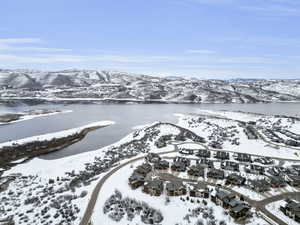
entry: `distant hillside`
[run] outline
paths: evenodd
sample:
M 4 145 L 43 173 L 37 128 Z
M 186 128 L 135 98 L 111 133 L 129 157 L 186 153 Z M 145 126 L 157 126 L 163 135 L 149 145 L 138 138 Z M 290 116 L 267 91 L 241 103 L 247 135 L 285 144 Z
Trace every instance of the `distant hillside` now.
M 179 77 L 161 77 L 131 74 L 122 72 L 87 70 L 66 70 L 51 72 L 46 72 L 27 70 L 3 70 L 0 70 L 0 96 L 1 100 L 23 98 L 46 99 L 51 99 L 56 101 L 73 99 L 80 100 L 106 100 L 127 101 L 150 102 L 202 103 L 246 103 L 267 102 L 290 101 L 300 101 L 300 80 L 274 80 L 252 79 L 214 80 L 203 80 L 192 78 L 191 79 Z

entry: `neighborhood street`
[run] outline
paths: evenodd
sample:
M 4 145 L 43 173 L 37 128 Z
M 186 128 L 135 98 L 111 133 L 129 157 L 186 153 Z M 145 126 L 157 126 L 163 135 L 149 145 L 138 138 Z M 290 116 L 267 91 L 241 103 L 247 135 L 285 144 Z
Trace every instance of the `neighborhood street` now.
M 282 200 L 288 198 L 295 198 L 300 196 L 300 192 L 288 192 L 273 196 L 259 201 L 253 200 L 244 195 L 233 190 L 230 187 L 222 186 L 222 188 L 232 192 L 237 195 L 243 196 L 246 201 L 254 208 L 264 214 L 275 222 L 280 225 L 289 225 L 283 221 L 275 215 L 270 212 L 266 209 L 266 205 L 276 201 Z M 115 173 L 119 170 L 128 165 L 134 162 L 144 159 L 144 155 L 140 157 L 136 157 L 114 168 L 103 177 L 99 181 L 93 191 L 86 209 L 81 221 L 79 225 L 89 225 L 91 222 L 91 218 L 101 189 L 106 181 Z M 192 179 L 187 179 L 179 178 L 168 173 L 167 177 L 163 177 L 167 175 L 160 175 L 162 179 L 178 179 L 185 182 L 196 182 Z M 181 145 L 173 142 L 168 144 L 174 145 L 174 150 L 158 153 L 159 155 L 163 155 L 171 153 L 178 152 L 178 145 Z M 208 185 L 217 187 L 217 183 L 207 182 L 203 182 Z M 286 161 L 292 161 L 288 159 L 277 158 L 273 158 Z M 203 146 L 202 144 L 192 142 L 190 143 L 197 144 Z M 224 151 L 234 153 L 233 151 L 222 150 Z M 216 151 L 218 150 L 210 149 L 206 148 L 212 151 Z M 293 161 L 300 161 L 300 160 L 292 160 Z M 258 156 L 253 154 L 252 154 L 254 156 Z M 167 157 L 170 158 L 172 157 Z

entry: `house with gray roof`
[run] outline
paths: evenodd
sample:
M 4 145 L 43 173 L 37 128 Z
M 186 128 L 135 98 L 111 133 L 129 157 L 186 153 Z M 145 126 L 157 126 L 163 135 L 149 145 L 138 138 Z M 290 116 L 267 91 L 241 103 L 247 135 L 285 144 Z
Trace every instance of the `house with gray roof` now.
M 148 180 L 146 181 L 143 188 L 143 192 L 144 192 L 150 195 L 155 196 L 160 196 L 162 193 L 164 189 L 164 186 L 163 181 L 157 178 L 158 179 Z
M 217 151 L 214 155 L 214 156 L 216 159 L 225 160 L 229 160 L 229 153 L 224 151 Z
M 154 153 L 147 153 L 149 154 L 145 157 L 146 161 L 147 161 L 151 163 L 155 163 L 160 161 L 161 159 L 161 158 L 158 154 Z
M 296 175 L 287 175 L 286 178 L 285 178 L 288 184 L 294 187 L 300 187 L 300 176 Z
M 285 206 L 280 206 L 280 209 L 284 214 L 292 219 L 297 222 L 300 223 L 300 203 L 294 200 L 288 199 L 287 198 Z
M 243 202 L 241 203 L 240 203 L 233 207 L 229 210 L 229 214 L 234 218 L 237 219 L 241 220 L 239 219 L 247 218 L 251 216 L 251 212 L 250 211 L 251 207 L 245 203 Z
M 209 178 L 218 179 L 224 179 L 225 177 L 224 171 L 219 169 L 210 169 L 207 174 L 208 179 Z
M 231 173 L 233 174 L 229 174 L 226 178 L 226 184 L 240 186 L 244 185 L 246 181 L 246 178 L 243 177 L 235 173 Z
M 248 184 L 251 189 L 258 192 L 264 192 L 269 191 L 271 187 L 270 183 L 269 183 L 264 179 L 257 179 L 255 180 L 248 180 Z
M 171 169 L 174 171 L 179 172 L 185 172 L 187 168 L 186 164 L 180 161 L 176 161 L 171 165 Z
M 252 159 L 250 154 L 242 153 L 237 153 L 236 157 L 234 158 L 238 161 L 243 162 L 252 162 Z
M 239 164 L 233 161 L 222 161 L 221 164 L 221 168 L 225 170 L 235 171 L 238 172 L 240 171 L 239 166 Z
M 201 182 L 196 183 L 198 184 L 191 184 L 191 186 L 189 188 L 189 193 L 191 197 L 208 198 L 209 198 L 210 194 L 209 190 L 206 184 Z
M 188 169 L 188 173 L 190 176 L 203 177 L 204 177 L 205 173 L 205 171 L 206 165 L 200 164 L 195 164 L 197 165 L 193 165 Z
M 281 188 L 286 186 L 286 183 L 285 179 L 281 176 L 269 176 L 265 179 L 270 183 L 271 187 L 276 188 Z
M 197 156 L 201 158 L 210 158 L 211 156 L 211 152 L 209 150 L 201 149 L 196 153 L 196 157 Z
M 187 191 L 186 187 L 187 186 L 182 183 L 184 182 L 173 180 L 175 181 L 171 181 L 167 182 L 166 187 L 167 195 L 170 196 L 176 196 L 185 195 Z
M 165 160 L 161 160 L 155 163 L 154 164 L 154 168 L 158 170 L 164 170 L 169 169 L 169 162 Z
M 129 177 L 128 182 L 129 180 L 129 184 L 132 189 L 136 189 L 144 185 L 145 180 L 145 176 L 136 172 L 135 172 Z

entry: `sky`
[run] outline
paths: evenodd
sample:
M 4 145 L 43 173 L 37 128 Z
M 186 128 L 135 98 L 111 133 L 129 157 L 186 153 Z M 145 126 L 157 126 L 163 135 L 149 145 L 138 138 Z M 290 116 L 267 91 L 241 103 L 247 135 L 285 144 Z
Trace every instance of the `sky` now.
M 1 0 L 0 15 L 0 68 L 13 69 L 22 69 L 55 70 L 75 68 L 82 69 L 112 70 L 142 74 L 147 74 L 163 76 L 180 76 L 215 79 L 240 78 L 283 78 L 287 79 L 300 78 L 300 0 L 118 0 Z

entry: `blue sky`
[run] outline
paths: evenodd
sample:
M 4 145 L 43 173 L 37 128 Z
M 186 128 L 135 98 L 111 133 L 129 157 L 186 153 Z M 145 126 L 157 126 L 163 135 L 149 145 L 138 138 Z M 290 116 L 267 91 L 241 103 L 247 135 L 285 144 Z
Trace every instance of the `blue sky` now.
M 296 0 L 146 0 L 42 0 L 2 0 L 0 11 L 0 68 L 23 68 L 49 70 L 56 70 L 69 68 L 104 69 L 159 75 L 178 75 L 202 78 L 232 78 L 236 77 L 267 78 L 300 78 L 300 1 Z

